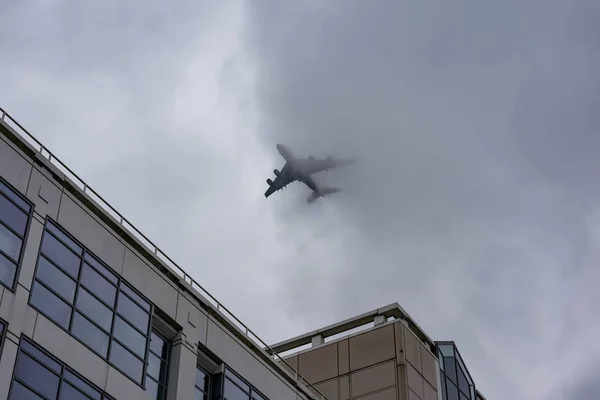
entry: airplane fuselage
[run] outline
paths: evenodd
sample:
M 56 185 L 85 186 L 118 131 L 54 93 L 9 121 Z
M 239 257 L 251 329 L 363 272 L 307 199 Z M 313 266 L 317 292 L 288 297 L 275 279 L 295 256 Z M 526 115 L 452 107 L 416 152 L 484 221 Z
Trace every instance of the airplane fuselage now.
M 324 159 L 316 159 L 311 156 L 305 159 L 296 158 L 292 152 L 283 145 L 277 144 L 276 148 L 286 162 L 281 170 L 276 169 L 273 171 L 276 177 L 275 180 L 267 179 L 269 187 L 265 193 L 265 197 L 268 197 L 275 192 L 284 188 L 289 184 L 298 181 L 303 183 L 313 191 L 312 197 L 316 198 L 321 197 L 327 194 L 339 192 L 342 189 L 329 188 L 319 189 L 311 177 L 311 175 L 337 167 L 354 163 L 354 159 L 345 159 L 337 160 L 330 156 Z

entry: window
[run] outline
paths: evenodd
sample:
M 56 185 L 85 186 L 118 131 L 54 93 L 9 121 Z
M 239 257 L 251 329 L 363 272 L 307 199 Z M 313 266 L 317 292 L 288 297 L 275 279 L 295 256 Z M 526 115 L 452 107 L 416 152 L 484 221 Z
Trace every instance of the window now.
M 170 342 L 156 330 L 154 330 L 151 335 L 146 380 L 146 391 L 152 393 L 153 398 L 157 400 L 162 400 L 166 398 L 166 390 L 168 371 L 168 361 L 170 358 Z
M 218 380 L 219 384 L 216 384 L 215 390 L 217 391 L 215 398 L 221 400 L 267 400 L 267 398 L 262 395 L 253 387 L 231 370 L 227 368 L 223 379 L 222 375 Z M 196 399 L 203 399 L 202 397 Z
M 62 400 L 113 400 L 107 394 L 69 368 L 65 364 L 25 338 L 21 338 L 20 344 L 15 365 L 14 374 L 9 396 L 9 400 L 39 399 Z
M 443 400 L 475 400 L 475 387 L 468 371 L 465 366 L 457 349 L 453 342 L 443 342 L 437 344 L 437 350 L 440 366 L 442 388 L 441 388 Z
M 6 324 L 1 318 L 0 320 L 0 359 L 1 359 L 3 347 L 4 337 L 5 336 Z
M 33 307 L 67 331 L 90 349 L 141 386 L 145 374 L 150 333 L 152 305 L 144 298 L 80 244 L 53 222 L 48 220 L 45 227 L 29 302 Z
M 30 202 L 19 194 L 0 178 L 0 284 L 13 291 L 16 281 L 17 273 L 20 265 L 24 248 L 25 238 L 29 225 L 31 213 L 33 208 Z
M 210 400 L 210 393 L 211 375 L 199 365 L 196 368 L 195 391 L 195 400 Z

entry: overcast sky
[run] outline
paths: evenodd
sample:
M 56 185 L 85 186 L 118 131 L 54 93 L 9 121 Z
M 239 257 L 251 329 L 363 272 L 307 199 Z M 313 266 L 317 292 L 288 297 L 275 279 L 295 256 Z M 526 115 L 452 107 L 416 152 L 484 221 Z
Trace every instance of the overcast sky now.
M 600 253 L 600 46 L 600 3 L 596 0 L 412 1 L 200 1 L 196 0 L 75 2 L 42 0 L 3 3 L 0 19 L 0 104 L 268 342 L 274 342 L 398 301 L 434 340 L 455 340 L 478 387 L 490 399 L 597 399 L 600 383 L 599 267 Z M 308 188 L 298 183 L 265 200 L 266 179 L 284 164 L 274 144 L 285 143 L 299 155 L 357 157 L 360 163 L 316 177 L 318 182 L 342 187 L 345 191 L 307 206 Z

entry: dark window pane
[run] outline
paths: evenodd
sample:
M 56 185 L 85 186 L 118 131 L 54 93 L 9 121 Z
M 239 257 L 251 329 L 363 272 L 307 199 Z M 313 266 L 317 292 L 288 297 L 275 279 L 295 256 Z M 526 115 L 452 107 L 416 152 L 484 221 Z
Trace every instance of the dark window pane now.
M 146 301 L 139 295 L 136 293 L 123 282 L 122 282 L 120 287 L 122 291 L 126 293 L 131 298 L 137 302 L 141 307 L 149 312 L 150 310 L 150 304 Z
M 86 263 L 84 263 L 82 273 L 81 282 L 89 289 L 98 296 L 110 306 L 114 308 L 117 289 L 106 279 Z
M 48 398 L 53 399 L 57 396 L 60 377 L 48 369 L 37 362 L 26 354 L 21 352 L 18 356 L 17 364 L 15 368 L 15 376 L 27 385 Z
M 10 199 L 27 212 L 30 212 L 31 208 L 31 206 L 20 197 L 15 191 L 11 189 L 6 185 L 4 183 L 0 182 L 0 192 L 2 192 L 2 194 Z
M 252 399 L 255 400 L 267 400 L 266 398 L 261 395 L 257 393 L 253 392 L 252 395 Z
M 195 400 L 208 400 L 208 395 L 198 389 L 196 389 L 195 394 Z
M 9 400 L 44 400 L 43 398 L 38 396 L 34 393 L 18 382 L 13 380 L 13 385 Z
M 0 322 L 0 335 L 2 335 L 4 331 L 4 324 Z
M 47 225 L 47 230 L 51 231 L 55 236 L 61 240 L 77 254 L 80 256 L 83 252 L 82 246 L 80 246 L 68 236 L 61 230 L 53 224 L 50 221 Z
M 156 399 L 162 399 L 162 391 L 160 386 L 157 382 L 150 378 L 146 378 L 146 389 L 145 389 L 151 396 L 151 398 Z
M 74 300 L 76 286 L 76 282 L 65 273 L 54 265 L 43 256 L 42 255 L 39 259 L 37 278 L 44 282 L 48 286 L 62 296 L 72 304 Z
M 249 400 L 249 394 L 243 391 L 237 386 L 228 379 L 225 380 L 224 397 L 228 400 Z
M 158 380 L 160 379 L 161 366 L 162 362 L 158 357 L 151 353 L 149 353 L 147 372 L 147 374 Z
M 460 396 L 460 400 L 470 400 L 468 397 L 461 393 Z
M 107 357 L 108 350 L 109 336 L 103 332 L 82 316 L 77 311 L 73 319 L 72 333 L 73 335 L 81 340 L 97 352 L 104 357 Z
M 465 375 L 461 368 L 459 367 L 457 371 L 458 373 L 458 379 L 459 387 L 462 392 L 466 394 L 468 394 L 470 389 L 469 384 Z
M 249 393 L 250 391 L 250 386 L 247 384 L 242 380 L 234 373 L 230 370 L 226 370 L 226 375 L 230 380 L 234 382 L 241 388 L 246 392 Z
M 139 356 L 145 359 L 146 347 L 146 337 L 142 335 L 138 332 L 120 317 L 116 317 L 115 322 L 114 332 L 114 336 L 119 339 L 122 343 Z
M 21 341 L 20 347 L 22 351 L 25 351 L 31 356 L 39 361 L 47 367 L 53 370 L 58 374 L 60 374 L 62 370 L 61 364 L 57 362 L 46 354 L 27 341 Z
M 77 297 L 76 304 L 76 308 L 103 328 L 110 333 L 112 323 L 113 312 L 90 294 L 84 287 L 80 287 Z
M 448 379 L 446 379 L 447 393 L 447 400 L 459 400 L 459 395 L 458 388 Z
M 84 257 L 86 261 L 102 274 L 105 277 L 110 281 L 116 285 L 118 282 L 118 278 L 113 272 L 108 269 L 97 260 L 91 255 L 88 253 L 86 253 L 85 257 Z
M 8 287 L 12 287 L 14 283 L 17 265 L 5 256 L 0 253 L 0 281 Z
M 46 255 L 68 273 L 76 279 L 78 279 L 78 275 L 80 266 L 80 258 L 67 247 L 61 243 L 51 234 L 45 232 L 44 236 L 42 250 Z
M 28 219 L 28 215 L 19 209 L 3 195 L 0 193 L 0 219 L 17 232 L 22 235 L 24 235 L 26 228 Z
M 119 296 L 117 309 L 120 314 L 126 319 L 143 332 L 147 332 L 150 319 L 150 315 L 135 303 L 126 295 L 121 292 L 120 291 Z
M 112 341 L 110 356 L 109 360 L 117 367 L 139 383 L 141 383 L 142 377 L 143 365 L 142 361 L 138 359 L 121 345 L 115 341 Z
M 166 345 L 165 347 L 165 341 L 160 337 L 153 332 L 151 333 L 150 342 L 150 349 L 161 358 L 166 358 L 167 354 L 166 355 L 167 347 Z
M 101 393 L 90 385 L 66 369 L 64 376 L 73 386 L 77 387 L 83 391 L 96 400 L 101 400 Z
M 445 372 L 446 376 L 452 380 L 455 384 L 457 383 L 456 366 L 455 359 L 452 357 L 444 357 Z
M 60 395 L 60 400 L 89 400 L 89 397 L 82 393 L 67 382 L 63 382 Z
M 0 222 L 0 249 L 15 261 L 18 263 L 22 245 L 22 239 L 16 235 L 7 228 Z
M 196 387 L 204 391 L 204 392 L 208 392 L 209 384 L 209 375 L 201 369 L 197 367 L 196 372 L 196 376 L 195 383 Z
M 68 330 L 71 314 L 71 307 L 52 293 L 38 282 L 34 282 L 30 303 L 40 311 L 59 325 Z

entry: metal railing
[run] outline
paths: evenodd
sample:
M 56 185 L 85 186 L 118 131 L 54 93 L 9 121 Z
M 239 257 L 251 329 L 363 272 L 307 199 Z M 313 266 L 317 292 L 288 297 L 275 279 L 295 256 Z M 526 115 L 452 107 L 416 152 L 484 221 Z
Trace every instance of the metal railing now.
M 114 218 L 124 228 L 146 246 L 149 251 L 202 295 L 219 311 L 232 321 L 244 335 L 270 356 L 275 361 L 280 361 L 288 367 L 290 373 L 294 373 L 296 380 L 311 390 L 322 400 L 326 400 L 324 395 L 304 378 L 268 345 L 221 303 L 186 272 L 119 212 L 105 200 L 101 196 L 30 133 L 0 106 L 0 119 L 5 122 L 52 164 L 63 173 L 86 194 Z

